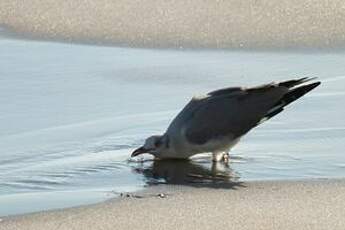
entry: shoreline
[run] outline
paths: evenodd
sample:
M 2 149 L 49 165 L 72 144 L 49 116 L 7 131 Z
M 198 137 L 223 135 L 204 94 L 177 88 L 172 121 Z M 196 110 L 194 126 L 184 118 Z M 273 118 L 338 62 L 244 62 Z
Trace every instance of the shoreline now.
M 193 53 L 185 50 L 171 51 L 118 49 L 91 47 L 80 47 L 76 44 L 48 44 L 6 40 L 1 43 L 4 50 L 2 61 L 4 76 L 3 97 L 6 102 L 14 98 L 23 99 L 23 106 L 5 106 L 3 119 L 5 139 L 2 143 L 2 182 L 6 191 L 35 191 L 31 198 L 23 193 L 23 200 L 44 206 L 48 200 L 60 204 L 67 200 L 61 201 L 54 191 L 73 188 L 97 189 L 103 186 L 110 186 L 109 192 L 123 186 L 138 185 L 139 189 L 121 198 L 93 204 L 65 202 L 75 207 L 34 213 L 29 205 L 14 195 L 12 205 L 7 197 L 3 197 L 2 208 L 16 210 L 15 206 L 24 207 L 32 213 L 21 215 L 0 217 L 0 229 L 28 228 L 37 229 L 52 229 L 61 227 L 67 229 L 93 229 L 142 228 L 142 223 L 148 228 L 175 228 L 170 225 L 186 223 L 183 227 L 218 228 L 222 229 L 232 227 L 254 229 L 258 226 L 286 229 L 283 222 L 298 219 L 293 229 L 300 229 L 297 224 L 307 224 L 313 229 L 338 229 L 331 224 L 340 222 L 339 229 L 344 229 L 344 221 L 337 216 L 343 216 L 344 198 L 344 179 L 330 179 L 344 176 L 344 158 L 343 154 L 344 132 L 339 114 L 345 111 L 337 103 L 342 99 L 344 72 L 342 58 L 337 51 L 330 55 L 285 54 L 233 53 L 221 51 Z M 192 92 L 207 92 L 211 89 L 236 84 L 242 85 L 277 80 L 290 75 L 317 76 L 325 82 L 324 88 L 293 108 L 276 120 L 259 129 L 235 150 L 234 161 L 228 167 L 216 167 L 208 160 L 185 162 L 130 164 L 124 159 L 133 147 L 141 144 L 141 138 L 153 130 L 161 130 L 169 117 L 189 99 Z M 185 182 L 191 176 L 198 181 L 212 181 L 215 176 L 231 180 L 232 176 L 246 182 L 241 183 L 215 186 L 198 182 Z M 159 178 L 171 185 L 149 186 Z M 93 196 L 88 197 L 78 192 L 74 195 L 84 201 L 91 201 Z M 154 101 L 157 107 L 153 108 L 145 106 L 147 101 Z M 48 198 L 36 191 L 52 191 Z M 9 135 L 5 130 L 14 131 L 16 135 Z M 116 98 L 119 92 L 125 100 Z M 71 99 L 66 107 L 65 98 Z M 75 199 L 69 193 L 67 199 Z M 247 226 L 247 220 L 254 226 Z M 17 114 L 12 117 L 5 114 Z
M 209 229 L 215 228 L 242 229 L 294 229 L 303 227 L 303 229 L 344 229 L 345 223 L 343 217 L 345 213 L 345 179 L 318 179 L 314 180 L 284 181 L 265 181 L 234 183 L 226 188 L 221 186 L 205 187 L 201 184 L 197 188 L 184 185 L 162 185 L 152 186 L 144 190 L 96 204 L 77 207 L 15 216 L 1 217 L 0 227 L 4 230 L 11 229 L 127 229 L 143 228 L 154 229 L 160 228 L 167 229 L 188 229 L 192 228 Z
M 79 39 L 74 39 L 72 40 L 63 38 L 59 38 L 43 37 L 33 34 L 15 31 L 9 27 L 0 24 L 0 34 L 1 38 L 6 39 L 10 39 L 24 41 L 34 42 L 53 43 L 77 46 L 89 46 L 110 48 L 127 49 L 146 51 L 163 51 L 186 52 L 221 52 L 254 53 L 299 54 L 345 54 L 345 46 L 325 47 L 320 47 L 316 46 L 314 47 L 302 46 L 280 47 L 209 47 L 197 46 L 193 47 L 189 46 L 182 47 L 168 46 L 143 46 L 137 45 L 133 46 L 126 43 L 122 43 L 102 41 Z

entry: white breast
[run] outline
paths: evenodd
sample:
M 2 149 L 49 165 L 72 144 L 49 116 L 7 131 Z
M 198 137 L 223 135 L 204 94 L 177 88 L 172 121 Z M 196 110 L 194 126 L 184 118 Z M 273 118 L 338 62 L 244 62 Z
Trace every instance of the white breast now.
M 196 145 L 189 142 L 188 142 L 186 138 L 181 139 L 172 141 L 170 148 L 170 150 L 161 157 L 172 158 L 189 158 L 189 157 L 199 153 L 218 152 L 227 152 L 235 145 L 239 142 L 240 138 L 241 137 L 235 138 L 233 138 L 228 136 L 228 137 L 213 139 L 201 145 Z

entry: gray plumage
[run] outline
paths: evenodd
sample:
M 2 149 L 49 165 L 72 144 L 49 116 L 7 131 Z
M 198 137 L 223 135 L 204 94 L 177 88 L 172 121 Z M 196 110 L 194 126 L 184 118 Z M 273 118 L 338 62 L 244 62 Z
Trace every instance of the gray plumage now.
M 142 150 L 146 148 L 148 152 L 160 158 L 187 158 L 195 154 L 205 152 L 214 152 L 212 153 L 226 152 L 244 135 L 250 130 L 262 122 L 273 117 L 282 111 L 284 107 L 302 96 L 318 86 L 321 82 L 303 84 L 312 78 L 302 78 L 278 83 L 273 83 L 251 88 L 246 88 L 236 87 L 220 89 L 209 93 L 203 97 L 194 97 L 183 109 L 172 122 L 163 136 L 155 136 L 147 140 Z

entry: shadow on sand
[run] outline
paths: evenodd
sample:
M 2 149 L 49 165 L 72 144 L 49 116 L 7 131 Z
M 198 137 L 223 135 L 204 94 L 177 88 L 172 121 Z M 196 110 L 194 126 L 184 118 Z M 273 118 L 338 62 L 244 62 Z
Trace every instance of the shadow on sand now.
M 149 160 L 145 161 L 132 163 L 131 166 L 134 172 L 143 175 L 147 185 L 167 184 L 199 187 L 222 188 L 234 189 L 245 186 L 239 180 L 239 176 L 230 168 L 229 164 L 222 162 L 214 162 L 207 160 L 202 161 L 188 160 Z

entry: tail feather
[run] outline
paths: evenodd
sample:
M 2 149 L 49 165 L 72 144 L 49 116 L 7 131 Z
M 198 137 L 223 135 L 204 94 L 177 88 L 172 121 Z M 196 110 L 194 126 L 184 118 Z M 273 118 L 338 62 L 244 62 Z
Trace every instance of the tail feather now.
M 285 106 L 296 100 L 312 90 L 321 84 L 321 82 L 316 82 L 309 84 L 296 87 L 295 86 L 299 85 L 306 82 L 307 81 L 313 80 L 315 78 L 300 78 L 302 79 L 286 81 L 278 84 L 280 85 L 278 86 L 284 86 L 292 89 L 286 93 L 267 113 L 264 119 L 267 120 L 283 111 Z

